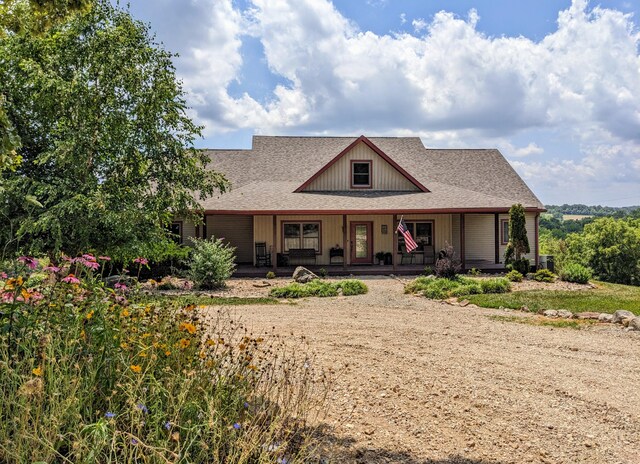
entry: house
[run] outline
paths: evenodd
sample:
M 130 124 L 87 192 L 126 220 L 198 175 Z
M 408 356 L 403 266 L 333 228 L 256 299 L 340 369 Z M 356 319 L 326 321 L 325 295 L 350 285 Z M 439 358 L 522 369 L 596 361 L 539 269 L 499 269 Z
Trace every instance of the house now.
M 538 219 L 545 208 L 497 149 L 429 149 L 416 137 L 307 137 L 255 136 L 250 150 L 208 150 L 211 161 L 210 167 L 225 174 L 231 183 L 230 191 L 204 201 L 204 225 L 197 227 L 184 221 L 174 225 L 184 241 L 189 236 L 222 237 L 237 248 L 237 263 L 250 265 L 263 264 L 278 267 L 298 264 L 333 265 L 353 270 L 355 265 L 377 265 L 376 252 L 387 252 L 387 263 L 395 270 L 420 269 L 433 262 L 447 243 L 452 245 L 465 268 L 504 269 L 504 255 L 508 230 L 508 210 L 515 202 L 525 206 L 528 236 L 532 252 L 527 256 L 533 265 L 538 264 Z M 394 233 L 402 217 L 419 247 L 411 255 L 405 254 L 402 235 Z

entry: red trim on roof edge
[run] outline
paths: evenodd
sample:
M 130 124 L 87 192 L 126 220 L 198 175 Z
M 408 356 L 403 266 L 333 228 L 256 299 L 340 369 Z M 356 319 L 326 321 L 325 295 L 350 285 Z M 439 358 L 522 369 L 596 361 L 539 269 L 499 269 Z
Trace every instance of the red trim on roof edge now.
M 422 192 L 429 192 L 429 190 L 406 171 L 367 138 L 363 135 L 361 135 L 321 169 L 294 191 L 294 193 L 298 193 L 302 191 L 311 183 L 340 159 L 348 152 L 360 142 L 364 143 L 388 163 Z
M 495 213 L 508 213 L 510 208 L 477 208 L 473 209 L 467 208 L 444 208 L 442 209 L 390 209 L 368 210 L 205 210 L 205 215 L 290 215 L 294 214 L 303 215 L 332 215 L 349 214 L 356 215 L 399 214 L 435 214 L 458 213 L 478 214 Z M 547 210 L 531 207 L 524 210 L 527 212 L 544 212 Z

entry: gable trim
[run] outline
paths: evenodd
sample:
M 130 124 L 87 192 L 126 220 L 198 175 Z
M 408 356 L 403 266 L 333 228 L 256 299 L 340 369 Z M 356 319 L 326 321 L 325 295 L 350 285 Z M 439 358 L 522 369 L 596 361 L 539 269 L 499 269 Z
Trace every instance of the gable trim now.
M 303 191 L 307 187 L 316 179 L 338 161 L 347 153 L 359 143 L 362 142 L 365 144 L 384 160 L 422 192 L 429 192 L 429 190 L 406 171 L 401 167 L 392 159 L 366 137 L 363 134 L 350 144 L 335 157 L 294 191 L 295 194 Z

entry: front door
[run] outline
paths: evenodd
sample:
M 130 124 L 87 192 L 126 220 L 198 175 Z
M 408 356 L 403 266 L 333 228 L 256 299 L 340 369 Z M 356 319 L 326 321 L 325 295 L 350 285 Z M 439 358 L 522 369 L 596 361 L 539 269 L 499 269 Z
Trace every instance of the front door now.
M 373 260 L 372 227 L 372 222 L 351 222 L 351 232 L 350 236 L 351 252 L 351 264 L 372 264 Z

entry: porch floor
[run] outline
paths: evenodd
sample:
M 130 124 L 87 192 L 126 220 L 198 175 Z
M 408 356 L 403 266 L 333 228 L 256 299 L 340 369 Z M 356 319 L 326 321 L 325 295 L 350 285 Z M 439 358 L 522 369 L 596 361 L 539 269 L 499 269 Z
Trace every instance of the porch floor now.
M 408 264 L 398 265 L 395 272 L 392 265 L 355 265 L 343 267 L 342 265 L 308 265 L 300 264 L 315 273 L 319 272 L 321 269 L 325 269 L 330 276 L 365 275 L 418 275 L 422 274 L 426 265 L 420 264 Z M 256 267 L 248 264 L 238 265 L 233 277 L 264 277 L 266 273 L 274 269 L 270 267 Z M 504 264 L 497 264 L 487 261 L 474 260 L 466 263 L 465 269 L 477 268 L 485 272 L 492 273 L 504 271 Z M 275 273 L 280 277 L 291 276 L 297 266 L 287 266 L 283 267 L 278 267 Z

